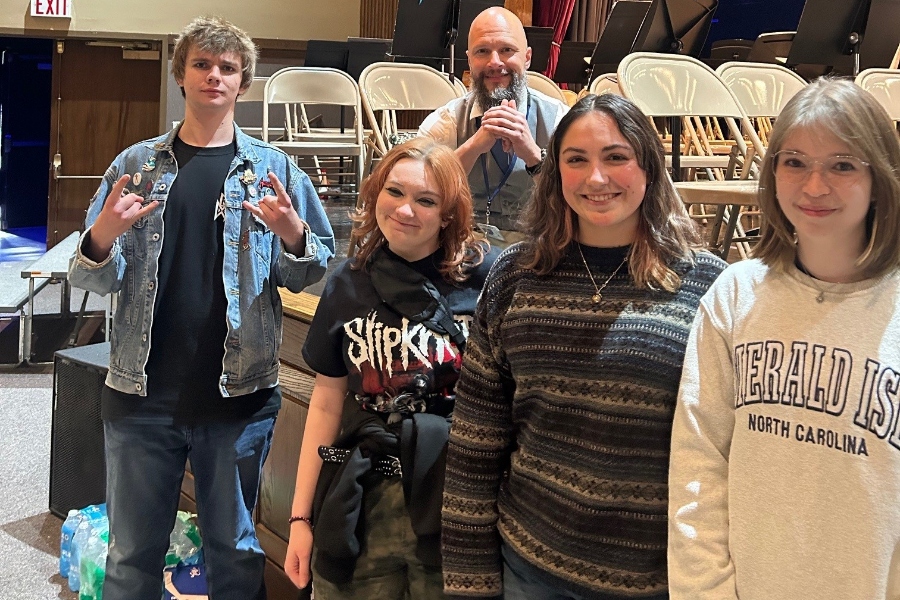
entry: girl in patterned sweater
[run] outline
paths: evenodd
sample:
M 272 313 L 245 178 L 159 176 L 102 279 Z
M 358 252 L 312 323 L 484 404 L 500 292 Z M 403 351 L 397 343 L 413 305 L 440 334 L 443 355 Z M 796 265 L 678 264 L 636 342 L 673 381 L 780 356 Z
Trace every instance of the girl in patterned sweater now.
M 689 328 L 702 295 L 726 264 L 701 248 L 697 233 L 666 173 L 662 146 L 647 117 L 633 103 L 616 95 L 586 96 L 563 118 L 552 139 L 524 224 L 531 240 L 510 247 L 493 266 L 476 310 L 460 378 L 448 453 L 443 512 L 443 561 L 445 592 L 454 596 L 570 599 L 667 598 L 666 559 L 667 479 L 671 423 Z

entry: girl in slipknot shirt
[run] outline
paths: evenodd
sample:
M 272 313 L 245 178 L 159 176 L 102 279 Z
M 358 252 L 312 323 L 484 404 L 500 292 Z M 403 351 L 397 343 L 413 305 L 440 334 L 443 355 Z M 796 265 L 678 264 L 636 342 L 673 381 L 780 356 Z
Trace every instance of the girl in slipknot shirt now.
M 472 202 L 465 174 L 451 150 L 426 139 L 417 139 L 391 149 L 363 185 L 354 256 L 338 268 L 327 283 L 303 349 L 304 358 L 317 374 L 301 448 L 285 571 L 299 588 L 307 585 L 314 571 L 316 598 L 429 598 L 442 596 L 439 544 L 441 492 L 446 441 L 468 325 L 492 258 L 473 233 Z

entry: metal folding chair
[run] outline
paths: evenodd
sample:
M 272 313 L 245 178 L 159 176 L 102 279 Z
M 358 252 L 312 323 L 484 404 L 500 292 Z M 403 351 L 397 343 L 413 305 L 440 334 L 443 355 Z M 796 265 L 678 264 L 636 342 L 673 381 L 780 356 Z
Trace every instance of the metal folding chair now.
M 600 95 L 606 93 L 611 93 L 619 95 L 623 95 L 618 84 L 617 73 L 605 73 L 600 75 L 599 75 L 591 81 L 588 87 L 588 92 L 593 94 Z
M 264 101 L 265 85 L 269 78 L 267 77 L 254 77 L 250 87 L 241 95 L 237 99 L 238 102 L 258 102 L 262 103 Z
M 458 87 L 449 81 L 447 76 L 428 66 L 409 63 L 400 63 L 378 62 L 367 66 L 360 75 L 359 82 L 364 107 L 372 132 L 371 144 L 375 154 L 381 156 L 391 148 L 401 133 L 397 125 L 396 112 L 410 110 L 434 110 L 441 107 L 451 100 L 464 96 L 463 86 Z
M 892 120 L 900 123 L 900 70 L 892 69 L 878 69 L 874 68 L 862 71 L 855 79 L 855 83 L 872 94 L 885 108 Z
M 754 156 L 760 159 L 765 155 L 765 148 L 737 98 L 713 70 L 698 60 L 687 56 L 638 52 L 627 56 L 619 63 L 618 82 L 624 96 L 632 100 L 650 117 L 672 117 L 685 120 L 690 151 L 703 153 L 697 156 L 683 155 L 680 135 L 672 139 L 673 154 L 677 153 L 678 161 L 683 168 L 699 168 L 706 172 L 708 181 L 720 181 L 726 179 L 726 171 L 733 176 L 736 161 L 742 162 L 742 176 L 747 179 L 754 171 Z M 711 226 L 710 246 L 727 258 L 732 241 L 740 241 L 737 249 L 742 257 L 747 257 L 749 249 L 742 226 L 739 222 L 740 203 L 727 206 L 717 205 L 714 219 L 704 210 L 693 216 Z M 721 119 L 726 123 L 736 149 L 728 156 L 714 155 L 703 124 L 695 119 L 709 116 L 714 123 Z M 721 244 L 718 239 L 719 226 L 724 218 L 728 219 Z M 687 205 L 700 204 L 682 192 Z M 734 240 L 735 231 L 740 237 Z
M 768 134 L 771 130 L 771 119 L 776 117 L 790 99 L 807 85 L 806 81 L 791 70 L 776 64 L 741 62 L 725 62 L 717 68 L 716 72 L 736 97 L 749 118 L 756 121 L 757 131 L 762 142 L 767 145 Z
M 362 109 L 360 93 L 356 82 L 346 73 L 333 68 L 290 67 L 278 71 L 267 80 L 264 90 L 264 105 L 262 135 L 264 141 L 269 141 L 293 157 L 307 157 L 311 159 L 320 184 L 330 190 L 329 174 L 321 162 L 322 157 L 338 157 L 342 164 L 344 158 L 352 158 L 354 167 L 351 173 L 340 167 L 331 171 L 339 178 L 353 177 L 353 193 L 357 193 L 364 174 L 365 158 Z M 353 109 L 352 119 L 339 130 L 312 127 L 306 115 L 307 107 L 318 105 Z M 284 106 L 285 139 L 270 140 L 272 132 L 270 125 L 271 111 L 274 105 Z M 340 191 L 346 190 L 346 185 L 342 185 Z M 340 117 L 344 121 L 343 110 Z
M 529 71 L 527 74 L 528 87 L 552 98 L 557 99 L 564 103 L 568 106 L 569 105 L 566 97 L 561 89 L 553 80 L 538 72 Z

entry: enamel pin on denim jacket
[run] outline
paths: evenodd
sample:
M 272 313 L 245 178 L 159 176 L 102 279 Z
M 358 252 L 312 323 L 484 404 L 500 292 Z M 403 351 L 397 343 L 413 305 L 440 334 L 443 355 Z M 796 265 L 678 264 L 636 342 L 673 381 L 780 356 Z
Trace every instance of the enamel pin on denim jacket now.
M 282 306 L 277 286 L 297 292 L 323 278 L 328 260 L 334 255 L 334 234 L 313 186 L 305 174 L 283 152 L 244 133 L 235 125 L 237 151 L 224 185 L 224 253 L 223 276 L 227 301 L 227 331 L 220 389 L 223 396 L 237 396 L 278 384 L 278 352 L 281 341 Z M 143 197 L 146 204 L 158 199 L 160 206 L 138 221 L 116 241 L 108 257 L 100 263 L 92 261 L 82 254 L 83 234 L 69 272 L 70 284 L 101 295 L 117 293 L 117 304 L 111 338 L 111 353 L 107 384 L 124 393 L 146 395 L 146 363 L 148 359 L 160 252 L 163 242 L 163 216 L 168 192 L 178 173 L 172 149 L 178 126 L 164 136 L 138 143 L 122 152 L 109 167 L 87 211 L 86 230 L 95 221 L 114 183 L 122 173 L 134 174 L 126 189 Z M 262 188 L 270 170 L 283 182 L 301 219 L 307 224 L 305 253 L 300 257 L 288 253 L 278 237 L 241 205 L 243 201 L 258 205 L 258 199 L 268 191 Z

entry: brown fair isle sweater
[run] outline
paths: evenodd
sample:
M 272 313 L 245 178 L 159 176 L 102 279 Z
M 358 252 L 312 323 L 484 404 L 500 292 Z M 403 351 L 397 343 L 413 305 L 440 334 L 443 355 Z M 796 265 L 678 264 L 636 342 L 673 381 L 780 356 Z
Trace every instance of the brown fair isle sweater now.
M 540 277 L 518 266 L 522 245 L 510 247 L 493 266 L 479 301 L 460 376 L 448 454 L 444 499 L 442 548 L 445 591 L 454 596 L 489 597 L 502 593 L 501 538 L 520 557 L 546 574 L 549 581 L 592 598 L 665 598 L 666 592 L 667 479 L 671 428 L 686 342 L 700 299 L 727 264 L 707 252 L 698 253 L 692 266 L 686 261 L 673 266 L 683 279 L 677 293 L 636 289 L 625 267 L 608 284 L 598 305 L 590 297 L 596 292 L 574 243 L 553 273 Z M 599 286 L 623 260 L 628 248 L 599 249 L 582 248 Z

